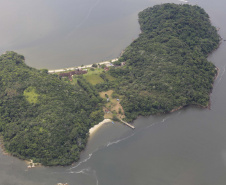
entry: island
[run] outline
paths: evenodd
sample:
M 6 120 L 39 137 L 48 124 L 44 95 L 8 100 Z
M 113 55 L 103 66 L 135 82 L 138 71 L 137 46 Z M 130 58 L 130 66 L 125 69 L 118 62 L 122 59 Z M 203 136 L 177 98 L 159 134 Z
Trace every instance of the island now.
M 68 165 L 79 160 L 79 154 L 85 148 L 90 128 L 106 119 L 110 119 L 114 121 L 131 122 L 139 116 L 144 116 L 168 113 L 189 105 L 194 105 L 208 108 L 210 99 L 209 95 L 213 87 L 213 83 L 217 73 L 217 68 L 207 60 L 208 55 L 218 47 L 221 39 L 215 27 L 211 25 L 208 14 L 201 7 L 184 4 L 173 4 L 167 3 L 148 8 L 139 13 L 139 21 L 141 28 L 141 32 L 138 38 L 131 43 L 122 53 L 118 60 L 110 61 L 108 65 L 95 63 L 86 68 L 78 68 L 65 72 L 50 74 L 47 69 L 35 69 L 25 64 L 25 57 L 12 51 L 7 52 L 0 56 L 0 126 L 1 142 L 5 152 L 17 157 L 47 166 L 62 165 Z

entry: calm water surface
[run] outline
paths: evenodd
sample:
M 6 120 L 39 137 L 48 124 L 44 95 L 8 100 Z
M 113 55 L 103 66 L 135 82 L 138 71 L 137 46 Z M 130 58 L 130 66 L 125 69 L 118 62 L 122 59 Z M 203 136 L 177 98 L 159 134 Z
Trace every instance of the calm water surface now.
M 219 48 L 209 58 L 220 70 L 219 76 L 215 82 L 213 92 L 211 96 L 211 110 L 206 110 L 190 107 L 181 110 L 174 113 L 161 116 L 144 117 L 137 119 L 133 124 L 137 127 L 134 131 L 120 124 L 106 124 L 94 135 L 90 138 L 86 150 L 82 153 L 80 161 L 68 167 L 41 167 L 28 170 L 25 163 L 16 158 L 0 154 L 0 185 L 55 185 L 59 182 L 66 182 L 70 185 L 172 185 L 226 185 L 226 100 L 225 96 L 226 88 L 226 42 L 223 42 Z M 178 1 L 126 0 L 95 0 L 41 1 L 33 1 L 32 4 L 27 0 L 5 2 L 0 0 L 1 7 L 0 15 L 5 19 L 1 19 L 1 52 L 8 50 L 15 50 L 25 55 L 28 64 L 34 67 L 43 68 L 57 68 L 90 63 L 117 57 L 122 49 L 126 47 L 139 33 L 139 27 L 137 21 L 137 14 L 140 10 L 158 3 L 167 2 L 182 3 Z M 190 0 L 189 4 L 197 4 L 203 7 L 209 14 L 214 25 L 220 27 L 220 35 L 226 40 L 225 10 L 226 2 L 222 0 Z
M 137 16 L 138 12 L 149 6 L 157 3 L 170 2 L 170 0 L 93 0 L 40 0 L 12 0 L 8 1 L 0 0 L 0 16 L 3 18 L 0 22 L 2 28 L 1 32 L 0 47 L 0 52 L 7 50 L 14 50 L 26 56 L 26 60 L 27 64 L 37 68 L 45 68 L 52 69 L 68 67 L 84 64 L 91 64 L 115 58 L 119 56 L 122 50 L 132 42 L 139 34 L 139 26 L 137 20 Z

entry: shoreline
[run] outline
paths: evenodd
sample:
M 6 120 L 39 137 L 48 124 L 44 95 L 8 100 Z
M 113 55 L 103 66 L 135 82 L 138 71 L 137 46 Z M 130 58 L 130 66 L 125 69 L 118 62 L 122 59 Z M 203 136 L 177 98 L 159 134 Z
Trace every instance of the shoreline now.
M 64 68 L 58 69 L 54 69 L 48 70 L 48 73 L 56 73 L 68 71 L 74 70 L 79 68 L 83 69 L 87 68 L 91 68 L 93 64 L 86 64 L 88 65 L 73 67 Z M 113 62 L 118 61 L 118 58 L 114 58 L 116 59 L 113 59 L 106 61 L 94 63 L 96 64 L 100 64 L 100 65 L 104 64 L 107 65 Z
M 112 122 L 112 120 L 110 119 L 102 119 L 104 120 L 100 122 L 89 129 L 89 140 L 104 124 Z M 19 157 L 19 159 L 24 161 L 27 165 L 28 170 L 29 169 L 37 167 L 42 167 L 42 164 L 40 163 L 34 163 L 33 160 L 21 159 Z M 4 145 L 3 139 L 0 136 L 0 145 L 2 152 L 3 155 L 5 155 L 18 158 L 17 156 L 14 156 L 6 151 Z M 185 107 L 190 105 L 183 105 L 185 106 L 180 106 L 171 110 L 171 111 L 163 113 L 164 114 L 172 113 L 184 108 Z M 194 104 L 194 106 L 202 108 L 209 108 L 207 109 L 211 110 L 211 98 L 207 106 L 203 106 Z M 216 69 L 217 72 L 214 78 L 214 81 L 212 85 L 213 86 L 216 79 L 218 78 L 220 70 L 217 66 Z M 209 94 L 209 98 L 212 92 L 212 90 Z M 137 119 L 140 117 L 138 116 L 136 119 Z
M 210 97 L 212 93 L 213 88 L 212 88 L 211 92 L 209 94 L 209 98 L 210 98 L 207 106 L 197 105 L 195 104 L 193 105 L 201 108 L 209 108 L 207 109 L 211 110 L 211 98 Z M 213 83 L 212 86 L 213 87 L 216 80 L 218 78 L 220 70 L 217 66 L 216 68 L 215 68 L 217 72 L 215 76 L 214 77 Z M 187 106 L 190 106 L 188 105 L 183 105 L 185 106 L 180 106 L 177 108 L 173 109 L 170 111 L 168 112 L 171 113 L 172 113 L 177 111 Z
M 104 125 L 106 123 L 112 122 L 112 120 L 110 119 L 104 119 L 104 120 L 90 128 L 89 131 L 89 137 L 93 136 L 94 133 L 99 129 L 100 129 L 100 127 Z
M 37 167 L 41 167 L 43 165 L 40 163 L 34 163 L 32 159 L 29 160 L 31 161 L 25 160 L 24 160 L 27 165 L 27 167 L 28 169 Z
M 11 154 L 12 153 L 7 152 L 4 146 L 4 143 L 2 138 L 0 138 L 0 143 L 1 153 L 6 156 L 14 157 L 25 162 L 27 165 L 28 170 L 30 168 L 38 167 L 42 166 L 41 163 L 34 163 L 32 159 L 28 160 L 29 159 L 22 159 L 18 157 Z
M 217 72 L 214 78 L 213 84 L 212 85 L 212 89 L 210 93 L 209 94 L 209 99 L 210 97 L 209 103 L 207 107 L 210 111 L 211 109 L 211 96 L 214 86 L 214 84 L 218 77 L 220 73 L 220 69 L 219 68 L 215 66 L 217 68 L 215 68 Z M 215 64 L 214 63 L 214 65 L 215 65 Z
M 3 155 L 12 156 L 11 154 L 6 151 L 3 140 L 2 135 L 0 138 L 0 147 L 2 151 L 2 153 Z
M 112 120 L 110 119 L 102 119 L 104 120 L 100 122 L 89 129 L 89 140 L 104 124 L 112 122 Z M 27 167 L 28 169 L 37 167 L 41 167 L 43 165 L 40 163 L 34 163 L 33 160 L 29 159 L 31 160 L 25 159 L 21 159 L 19 158 L 19 159 L 24 161 L 27 165 Z M 2 151 L 2 154 L 5 155 L 14 157 L 18 158 L 17 156 L 14 156 L 6 151 L 4 145 L 3 139 L 0 136 L 0 147 Z M 163 113 L 164 114 L 172 113 L 184 108 L 185 107 L 190 105 L 183 105 L 185 106 L 180 106 L 171 110 L 171 111 Z M 207 109 L 211 110 L 211 98 L 207 106 L 203 106 L 195 104 L 192 105 L 198 107 L 203 108 L 209 108 Z M 213 86 L 216 79 L 218 78 L 220 70 L 217 66 L 216 69 L 217 72 L 214 78 L 214 81 L 212 85 Z M 209 94 L 209 98 L 212 92 L 212 90 Z M 138 116 L 136 119 L 137 119 L 140 117 Z

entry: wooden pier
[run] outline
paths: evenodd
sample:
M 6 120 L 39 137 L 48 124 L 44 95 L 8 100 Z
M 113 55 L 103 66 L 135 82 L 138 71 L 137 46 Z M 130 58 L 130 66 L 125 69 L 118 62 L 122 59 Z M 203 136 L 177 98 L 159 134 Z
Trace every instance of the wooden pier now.
M 133 129 L 134 129 L 136 128 L 132 125 L 126 122 L 121 119 L 120 120 L 120 121 L 129 127 Z

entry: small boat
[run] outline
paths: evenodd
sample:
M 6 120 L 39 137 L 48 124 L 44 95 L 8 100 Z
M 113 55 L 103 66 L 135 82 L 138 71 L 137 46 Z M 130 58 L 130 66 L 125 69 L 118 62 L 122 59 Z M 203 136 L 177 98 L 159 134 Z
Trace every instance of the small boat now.
M 116 124 L 113 122 L 112 120 L 112 124 Z

